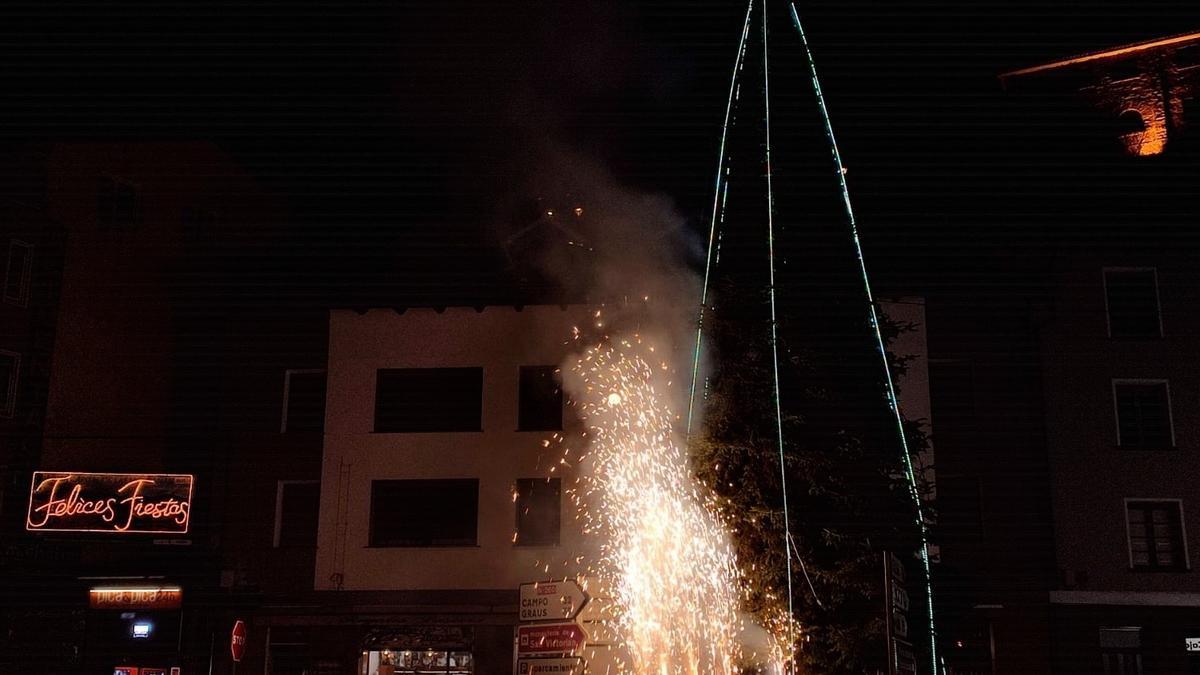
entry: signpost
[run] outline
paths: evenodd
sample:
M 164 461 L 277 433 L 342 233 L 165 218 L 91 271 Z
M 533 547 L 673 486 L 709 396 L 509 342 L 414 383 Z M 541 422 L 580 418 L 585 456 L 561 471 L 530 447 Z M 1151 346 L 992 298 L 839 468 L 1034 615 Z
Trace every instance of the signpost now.
M 588 596 L 575 580 L 565 580 L 563 581 L 549 581 L 521 584 L 520 590 L 519 621 L 557 621 L 574 619 L 588 601 Z
M 884 552 L 884 578 L 885 618 L 887 635 L 886 644 L 889 675 L 904 675 L 916 673 L 916 660 L 911 643 L 907 641 L 909 631 L 907 612 L 910 606 L 910 598 L 904 586 L 906 571 L 902 561 L 891 552 Z
M 581 626 L 573 622 L 563 623 L 528 625 L 518 626 L 518 657 L 527 655 L 574 654 L 584 645 L 587 636 Z
M 243 620 L 239 619 L 234 622 L 230 639 L 230 648 L 232 660 L 235 664 L 241 661 L 244 654 L 247 633 L 245 624 Z
M 579 657 L 566 657 L 564 658 L 550 658 L 518 659 L 517 675 L 583 675 L 584 661 Z
M 589 603 L 590 597 L 575 580 L 568 579 L 560 581 L 545 581 L 522 584 L 519 590 L 519 608 L 518 617 L 521 622 L 516 631 L 514 662 L 514 675 L 582 675 L 586 664 L 579 654 L 589 637 L 577 621 L 580 611 Z

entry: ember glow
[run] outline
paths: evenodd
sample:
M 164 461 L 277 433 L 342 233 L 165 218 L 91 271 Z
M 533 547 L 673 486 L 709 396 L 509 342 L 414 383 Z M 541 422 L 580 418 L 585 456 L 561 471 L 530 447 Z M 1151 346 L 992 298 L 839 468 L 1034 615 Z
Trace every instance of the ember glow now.
M 637 337 L 626 340 L 609 340 L 585 350 L 571 370 L 583 381 L 575 402 L 590 439 L 579 489 L 573 494 L 586 530 L 600 540 L 600 559 L 592 565 L 592 573 L 613 593 L 615 626 L 631 659 L 626 671 L 639 675 L 726 674 L 737 672 L 740 586 L 735 557 L 713 493 L 695 479 L 675 429 L 676 417 L 665 402 L 671 372 L 666 362 L 654 362 L 653 348 Z

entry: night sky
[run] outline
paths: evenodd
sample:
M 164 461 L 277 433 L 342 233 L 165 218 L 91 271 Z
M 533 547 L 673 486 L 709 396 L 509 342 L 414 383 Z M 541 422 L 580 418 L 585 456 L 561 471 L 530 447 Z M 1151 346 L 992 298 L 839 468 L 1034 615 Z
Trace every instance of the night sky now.
M 593 158 L 634 189 L 668 195 L 693 228 L 705 225 L 721 112 L 744 7 L 742 2 L 419 2 L 220 1 L 216 2 L 6 2 L 0 26 L 0 98 L 3 139 L 194 138 L 216 141 L 289 205 L 290 230 L 275 249 L 284 273 L 320 267 L 344 280 L 360 274 L 364 283 L 452 255 L 467 261 L 488 260 L 494 222 L 505 218 L 504 205 L 538 169 L 531 147 L 545 138 Z M 1003 93 L 995 76 L 1002 71 L 1077 52 L 1200 28 L 1200 12 L 1183 2 L 880 2 L 820 0 L 801 4 L 871 247 L 886 270 L 889 257 L 914 255 L 950 232 L 956 213 L 979 209 L 978 199 L 955 188 L 955 181 L 980 169 L 974 161 L 1007 122 L 995 113 Z M 779 1 L 772 8 L 772 48 L 780 73 L 772 84 L 781 108 L 811 106 L 811 89 L 798 68 L 798 42 Z M 778 119 L 785 139 L 789 123 L 807 140 L 780 150 L 798 165 L 829 166 L 816 125 L 798 115 Z

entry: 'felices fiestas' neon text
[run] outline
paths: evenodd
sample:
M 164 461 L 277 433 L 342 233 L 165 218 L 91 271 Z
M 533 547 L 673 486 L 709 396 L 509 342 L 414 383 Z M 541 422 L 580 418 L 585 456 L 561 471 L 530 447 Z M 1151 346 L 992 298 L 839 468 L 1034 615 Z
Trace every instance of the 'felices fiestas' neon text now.
M 154 484 L 154 480 L 143 478 L 134 479 L 121 486 L 117 491 L 118 496 L 98 499 L 87 499 L 82 496 L 83 485 L 77 484 L 69 485 L 69 475 L 45 479 L 34 489 L 35 494 L 49 489 L 49 495 L 46 502 L 31 511 L 41 520 L 30 517 L 29 527 L 38 528 L 44 527 L 53 519 L 90 515 L 99 516 L 104 523 L 112 523 L 115 531 L 127 531 L 133 524 L 135 518 L 168 519 L 179 525 L 186 524 L 189 517 L 190 503 L 174 498 L 156 501 L 146 501 L 144 493 L 146 487 Z

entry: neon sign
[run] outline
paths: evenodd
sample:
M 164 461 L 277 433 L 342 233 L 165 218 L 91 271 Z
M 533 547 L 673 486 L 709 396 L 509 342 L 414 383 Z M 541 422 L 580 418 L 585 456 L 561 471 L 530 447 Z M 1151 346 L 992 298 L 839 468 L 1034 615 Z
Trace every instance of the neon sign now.
M 170 474 L 129 474 L 50 472 L 36 471 L 33 475 L 25 529 L 33 531 L 184 534 L 189 526 L 193 479 L 192 475 Z
M 176 585 L 171 587 L 146 587 L 138 588 L 112 587 L 92 588 L 89 592 L 89 606 L 94 609 L 177 609 L 181 606 L 182 589 Z

